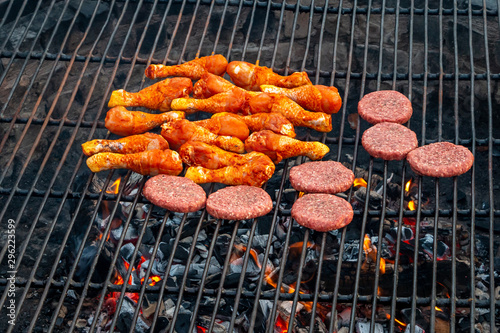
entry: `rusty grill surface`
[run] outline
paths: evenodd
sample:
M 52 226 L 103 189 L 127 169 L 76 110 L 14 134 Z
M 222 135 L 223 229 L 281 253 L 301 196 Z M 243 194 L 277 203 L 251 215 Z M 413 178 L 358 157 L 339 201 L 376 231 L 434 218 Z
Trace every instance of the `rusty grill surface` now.
M 352 332 L 399 332 L 444 331 L 440 323 L 445 322 L 446 331 L 473 331 L 488 324 L 492 332 L 499 327 L 500 226 L 499 191 L 500 121 L 500 28 L 499 3 L 494 1 L 249 1 L 224 0 L 148 1 L 23 1 L 0 1 L 0 253 L 1 331 L 157 331 L 200 332 L 211 331 L 248 332 L 337 331 L 342 325 Z M 79 145 L 95 138 L 115 138 L 103 127 L 109 96 L 114 89 L 138 90 L 155 82 L 144 77 L 144 69 L 151 63 L 176 64 L 213 53 L 266 66 L 283 75 L 305 70 L 315 84 L 336 85 L 344 101 L 341 111 L 333 117 L 333 129 L 329 134 L 298 130 L 300 139 L 323 141 L 332 149 L 325 158 L 345 163 L 366 183 L 365 198 L 359 200 L 359 185 L 344 194 L 356 209 L 353 224 L 337 232 L 317 233 L 300 227 L 290 219 L 290 206 L 297 197 L 288 181 L 288 170 L 303 159 L 282 161 L 265 188 L 274 200 L 273 212 L 254 221 L 217 221 L 203 212 L 187 215 L 174 214 L 152 208 L 140 193 L 146 179 L 125 171 L 90 173 Z M 368 92 L 393 88 L 410 97 L 415 114 L 407 125 L 416 132 L 421 145 L 443 140 L 467 146 L 476 157 L 472 170 L 462 176 L 446 179 L 417 178 L 405 162 L 386 162 L 371 158 L 360 145 L 360 136 L 369 125 L 357 116 L 357 101 Z M 160 251 L 164 257 L 163 277 L 155 283 L 150 282 L 157 269 L 154 263 Z M 408 207 L 409 195 L 404 186 L 411 180 L 415 207 Z M 9 229 L 14 229 L 16 238 L 14 257 L 8 242 Z M 11 300 L 15 303 L 15 325 L 8 324 Z M 410 230 L 416 240 L 409 255 L 406 232 Z M 447 254 L 440 256 L 441 239 L 449 239 Z M 134 282 L 140 264 L 146 283 Z M 220 262 L 218 274 L 211 273 L 210 261 Z M 370 252 L 362 249 L 367 233 L 371 239 Z M 393 257 L 385 252 L 390 231 Z M 135 304 L 128 317 L 121 317 L 123 308 Z M 104 312 L 109 314 L 106 326 L 98 321 Z M 192 280 L 193 267 L 199 268 L 199 278 Z M 384 272 L 379 268 L 382 261 L 392 268 Z M 181 261 L 185 271 L 172 273 Z M 219 188 L 217 184 L 205 187 L 208 193 Z M 129 243 L 134 245 L 125 258 L 124 249 Z M 285 316 L 279 304 L 290 305 Z M 347 308 L 355 309 L 334 321 Z M 200 252 L 208 259 L 199 265 Z M 126 231 L 136 230 L 132 241 Z M 427 311 L 427 325 L 420 321 Z M 121 186 L 112 185 L 120 177 Z M 122 229 L 117 233 L 115 219 Z

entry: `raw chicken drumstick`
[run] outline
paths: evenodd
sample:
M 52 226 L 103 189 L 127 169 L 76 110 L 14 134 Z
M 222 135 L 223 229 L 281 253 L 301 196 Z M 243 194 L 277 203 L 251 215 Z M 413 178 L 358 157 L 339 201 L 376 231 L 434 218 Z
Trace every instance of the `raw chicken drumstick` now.
M 287 97 L 283 95 L 262 93 L 250 98 L 245 105 L 244 113 L 254 114 L 262 112 L 278 112 L 285 116 L 294 126 L 301 126 L 310 128 L 320 132 L 330 132 L 332 129 L 332 122 L 331 115 L 321 112 L 312 112 L 304 110 L 302 107 Z
M 220 76 L 215 75 L 210 73 L 206 73 L 194 84 L 193 91 L 193 97 L 202 99 L 211 97 L 216 94 L 230 90 L 236 87 L 234 84 Z
M 245 140 L 249 135 L 250 132 L 248 127 L 242 117 L 235 114 L 225 112 L 221 113 L 215 114 L 209 119 L 194 121 L 194 123 L 207 129 L 211 132 L 218 135 L 238 137 L 241 140 Z
M 122 89 L 113 91 L 108 103 L 108 107 L 123 106 L 140 107 L 144 107 L 155 110 L 164 111 L 169 111 L 172 100 L 182 97 L 187 97 L 191 92 L 193 87 L 192 82 L 189 78 L 173 78 L 169 79 L 166 79 L 145 88 L 136 93 L 128 92 Z
M 247 62 L 239 61 L 231 61 L 228 65 L 226 70 L 232 81 L 238 86 L 248 90 L 258 91 L 261 85 L 268 84 L 280 87 L 291 88 L 308 84 L 312 84 L 306 72 L 297 72 L 287 76 L 282 76 L 273 72 L 272 69 L 261 66 L 257 66 Z
M 99 153 L 92 156 L 87 159 L 87 164 L 92 172 L 96 172 L 113 169 L 128 169 L 143 175 L 151 175 L 151 176 L 159 174 L 178 175 L 182 172 L 183 169 L 182 162 L 178 153 L 167 148 L 166 150 L 151 150 L 138 153 L 130 154 L 104 153 Z
M 240 139 L 228 136 L 219 136 L 211 132 L 207 129 L 185 119 L 174 120 L 162 125 L 161 135 L 167 140 L 170 146 L 175 150 L 179 149 L 183 144 L 189 141 L 199 141 L 214 145 L 228 151 L 240 153 L 244 153 L 244 144 Z
M 187 164 L 192 166 L 187 169 L 185 177 L 192 179 L 196 183 L 218 182 L 228 185 L 241 185 L 262 186 L 265 182 L 271 178 L 275 170 L 275 166 L 271 159 L 264 154 L 257 152 L 253 152 L 246 154 L 237 154 L 228 152 L 214 146 L 199 142 L 188 142 L 179 149 L 182 160 Z
M 193 113 L 198 111 L 202 111 L 211 113 L 226 112 L 236 113 L 241 111 L 250 96 L 247 92 L 242 89 L 235 87 L 235 88 L 212 96 L 206 99 L 180 98 L 173 100 L 171 105 L 172 109 L 177 110 L 185 111 L 189 113 Z
M 123 136 L 127 136 L 146 132 L 168 121 L 176 119 L 184 119 L 185 116 L 184 112 L 178 111 L 172 111 L 159 114 L 151 114 L 138 111 L 129 111 L 123 107 L 114 107 L 108 111 L 105 120 L 105 127 L 112 133 Z
M 98 139 L 86 142 L 82 146 L 83 153 L 87 156 L 91 156 L 98 153 L 107 152 L 126 154 L 136 153 L 148 150 L 158 149 L 163 150 L 169 148 L 168 142 L 160 135 L 152 133 L 144 133 L 144 134 L 128 136 L 117 140 L 108 140 Z
M 262 85 L 260 87 L 261 91 L 268 93 L 275 93 L 288 97 L 307 110 L 332 114 L 337 113 L 341 107 L 342 101 L 337 89 L 333 86 L 313 85 L 305 85 L 291 89 L 278 87 L 271 85 Z
M 225 73 L 228 62 L 224 56 L 220 55 L 214 55 L 198 58 L 178 65 L 168 66 L 160 64 L 150 64 L 145 71 L 145 76 L 151 79 L 164 78 L 171 76 L 177 76 L 188 77 L 194 80 L 201 79 L 202 75 L 208 72 L 217 75 L 222 75 Z
M 286 136 L 280 135 L 268 130 L 265 130 L 253 133 L 245 140 L 245 148 L 247 152 L 256 151 L 264 153 L 272 159 L 275 163 L 279 163 L 283 159 L 299 156 L 306 156 L 312 160 L 318 160 L 324 157 L 329 152 L 329 148 L 325 144 L 318 142 L 306 142 L 294 139 Z

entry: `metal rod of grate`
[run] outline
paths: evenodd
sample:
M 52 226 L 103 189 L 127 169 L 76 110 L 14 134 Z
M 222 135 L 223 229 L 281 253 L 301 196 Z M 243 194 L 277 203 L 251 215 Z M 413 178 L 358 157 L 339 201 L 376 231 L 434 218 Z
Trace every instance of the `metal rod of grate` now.
M 0 220 L 14 219 L 16 230 L 26 229 L 16 252 L 15 272 L 24 272 L 31 266 L 29 275 L 17 275 L 16 324 L 6 327 L 8 332 L 47 324 L 49 331 L 76 330 L 80 319 L 87 319 L 84 304 L 90 297 L 96 300 L 88 330 L 96 332 L 109 292 L 119 292 L 108 329 L 115 332 L 129 293 L 138 295 L 129 330 L 135 331 L 148 295 L 155 295 L 161 304 L 166 297 L 174 302 L 167 331 L 178 331 L 185 300 L 193 302 L 188 332 L 197 330 L 202 303 L 213 306 L 203 329 L 213 333 L 221 318 L 227 318 L 229 333 L 236 329 L 241 311 L 248 306 L 248 332 L 257 329 L 261 301 L 271 302 L 263 330 L 275 333 L 277 321 L 283 318 L 279 304 L 289 302 L 287 331 L 294 331 L 302 304 L 311 304 L 307 330 L 313 333 L 324 309 L 330 309 L 330 321 L 324 325 L 330 333 L 337 330 L 337 311 L 351 305 L 348 329 L 356 332 L 359 306 L 389 307 L 387 331 L 400 331 L 395 320 L 401 308 L 410 307 L 409 332 L 418 331 L 420 307 L 430 308 L 429 331 L 435 331 L 438 307 L 447 307 L 450 332 L 459 331 L 455 317 L 459 306 L 473 313 L 480 307 L 489 311 L 487 322 L 495 328 L 500 301 L 496 296 L 495 263 L 498 245 L 495 241 L 495 222 L 500 214 L 495 208 L 498 193 L 494 185 L 496 155 L 500 140 L 494 137 L 493 92 L 500 79 L 489 53 L 500 28 L 498 8 L 468 6 L 445 8 L 442 0 L 436 8 L 424 3 L 388 8 L 385 0 L 363 4 L 353 1 L 240 1 L 226 0 L 73 2 L 52 0 L 18 4 L 8 1 L 0 25 L 0 53 L 1 133 Z M 361 166 L 367 169 L 367 186 L 364 206 L 354 211 L 360 227 L 355 239 L 360 244 L 350 294 L 341 294 L 349 226 L 338 233 L 338 261 L 332 290 L 323 290 L 324 273 L 328 232 L 320 235 L 310 230 L 295 234 L 300 228 L 291 221 L 283 237 L 279 264 L 275 267 L 276 285 L 271 288 L 266 264 L 273 255 L 273 237 L 281 220 L 290 219 L 290 209 L 286 207 L 287 171 L 305 160 L 283 161 L 277 187 L 265 190 L 275 191 L 275 206 L 269 217 L 268 237 L 260 258 L 252 245 L 265 220 L 234 221 L 217 286 L 209 278 L 210 260 L 215 254 L 218 240 L 229 221 L 212 221 L 203 210 L 194 229 L 187 232 L 188 214 L 184 214 L 177 228 L 163 279 L 156 285 L 128 286 L 134 266 L 128 266 L 121 285 L 114 284 L 121 249 L 134 216 L 123 219 L 123 231 L 117 240 L 102 282 L 92 281 L 112 230 L 109 222 L 97 241 L 89 237 L 104 202 L 129 202 L 132 210 L 147 202 L 140 193 L 147 177 L 140 178 L 136 195 L 126 196 L 123 185 L 115 195 L 105 192 L 118 172 L 106 173 L 98 193 L 91 188 L 99 176 L 85 170 L 83 153 L 74 151 L 85 140 L 110 136 L 102 124 L 107 102 L 116 80 L 122 89 L 139 90 L 148 84 L 143 74 L 138 81 L 137 73 L 151 63 L 178 64 L 194 56 L 223 53 L 229 61 L 239 59 L 270 67 L 285 76 L 294 71 L 306 71 L 317 84 L 335 85 L 343 90 L 341 113 L 335 116 L 339 128 L 333 133 L 320 135 L 307 130 L 301 137 L 305 140 L 318 140 L 331 146 L 336 161 L 349 162 L 354 172 Z M 359 145 L 362 132 L 361 119 L 355 113 L 356 101 L 369 91 L 384 87 L 406 91 L 410 100 L 421 99 L 420 119 L 407 123 L 408 128 L 418 128 L 421 145 L 442 140 L 470 146 L 474 155 L 485 152 L 486 178 L 478 178 L 477 161 L 471 170 L 468 188 L 470 203 L 459 207 L 459 192 L 464 183 L 453 177 L 450 207 L 443 203 L 443 181 L 433 180 L 434 189 L 423 186 L 430 183 L 418 177 L 418 198 L 431 191 L 433 207 L 418 205 L 414 213 L 404 207 L 405 184 L 410 173 L 405 162 L 398 165 L 368 157 Z M 488 300 L 476 298 L 475 265 L 469 265 L 469 297 L 463 298 L 457 288 L 457 224 L 466 219 L 470 226 L 470 263 L 477 261 L 474 243 L 478 217 L 488 218 Z M 375 266 L 381 265 L 383 222 L 389 218 L 397 221 L 392 289 L 388 297 L 378 294 L 383 273 L 376 269 L 370 294 L 362 292 L 363 244 L 371 219 L 379 219 Z M 418 282 L 422 271 L 419 241 L 414 244 L 411 282 L 400 280 L 402 232 L 405 218 L 415 218 L 415 239 L 422 237 L 421 221 L 433 221 L 430 294 L 426 296 Z M 196 240 L 190 245 L 183 274 L 175 276 L 181 287 L 168 286 L 183 231 L 189 233 L 194 241 L 210 226 L 214 227 L 199 283 L 192 287 L 189 268 L 194 262 Z M 441 218 L 451 218 L 451 272 L 448 298 L 438 295 L 438 225 Z M 241 273 L 233 287 L 228 287 L 239 231 L 249 225 L 246 242 L 241 258 Z M 78 216 L 84 214 L 89 202 L 94 204 L 69 267 L 60 266 L 78 229 Z M 291 246 L 298 236 L 302 241 L 296 266 L 295 288 L 285 283 Z M 399 168 L 398 210 L 387 208 L 389 173 Z M 306 256 L 312 240 L 316 240 L 317 261 L 315 278 L 305 282 Z M 88 244 L 94 243 L 97 250 L 83 279 L 76 281 L 76 273 Z M 381 208 L 371 209 L 370 202 L 376 172 L 381 173 Z M 135 262 L 153 213 L 147 210 L 130 262 Z M 69 290 L 77 291 L 79 297 L 63 328 L 57 319 L 70 302 Z M 459 52 L 459 23 L 466 22 L 469 55 Z M 246 281 L 247 270 L 257 256 L 261 268 L 250 289 Z M 9 296 L 7 275 L 0 276 L 0 306 L 4 309 Z M 445 63 L 445 34 L 450 32 L 454 44 L 451 67 Z M 445 93 L 451 83 L 453 120 L 450 133 Z M 157 305 L 150 318 L 150 330 L 159 329 L 162 306 Z M 475 90 L 477 81 L 485 91 L 486 105 L 477 106 Z M 477 130 L 479 113 L 487 113 L 487 135 Z M 487 207 L 478 207 L 479 187 L 487 189 Z M 464 81 L 470 85 L 468 106 L 461 98 L 460 90 Z M 411 295 L 402 297 L 397 290 L 401 283 L 411 283 Z M 151 248 L 151 259 L 157 257 L 163 237 L 157 237 Z M 478 25 L 482 28 L 482 48 L 478 47 L 472 36 Z M 376 332 L 377 312 L 369 314 L 369 332 Z M 403 58 L 399 42 L 408 37 L 408 59 Z M 417 40 L 423 47 L 419 66 L 414 58 Z M 171 214 L 165 213 L 157 233 L 163 234 Z M 7 263 L 8 243 L 0 249 L 0 263 Z M 153 275 L 153 259 L 145 269 L 144 282 Z M 109 221 L 119 217 L 118 203 L 109 211 Z M 40 287 L 39 299 L 33 303 L 28 293 Z M 468 328 L 474 329 L 477 320 L 472 314 Z M 466 72 L 461 64 L 467 59 L 471 64 Z M 346 195 L 348 201 L 354 200 L 353 188 Z M 48 318 L 43 318 L 46 307 L 53 309 Z M 131 171 L 122 178 L 125 185 L 131 178 Z M 470 111 L 470 119 L 460 111 L 463 107 Z M 81 34 L 77 44 L 71 37 L 74 33 Z M 307 293 L 300 286 L 313 282 Z M 64 211 L 75 202 L 71 216 Z M 75 190 L 77 181 L 81 181 L 84 189 Z M 378 35 L 372 32 L 373 25 L 379 26 Z M 437 33 L 428 28 L 436 22 Z M 436 130 L 427 126 L 435 120 Z M 404 73 L 397 66 L 404 61 Z M 348 128 L 351 122 L 358 124 L 354 129 Z M 36 256 L 29 251 L 36 245 Z M 415 31 L 417 23 L 424 31 Z

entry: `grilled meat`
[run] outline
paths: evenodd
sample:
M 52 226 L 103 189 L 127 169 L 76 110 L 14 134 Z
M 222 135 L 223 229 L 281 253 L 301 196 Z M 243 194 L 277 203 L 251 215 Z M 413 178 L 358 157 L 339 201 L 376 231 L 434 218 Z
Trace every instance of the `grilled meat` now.
M 87 165 L 92 172 L 96 172 L 113 169 L 128 169 L 143 175 L 154 175 L 161 174 L 176 175 L 180 174 L 183 169 L 182 162 L 178 153 L 167 148 L 166 150 L 150 150 L 138 153 L 130 154 L 104 153 L 99 153 L 92 156 L 87 159 Z
M 105 120 L 105 126 L 110 132 L 118 135 L 125 136 L 144 133 L 168 121 L 176 119 L 184 119 L 185 115 L 184 112 L 176 111 L 172 111 L 159 114 L 151 114 L 138 111 L 129 111 L 125 108 L 120 106 L 112 108 L 108 111 Z
M 262 85 L 260 88 L 263 92 L 283 95 L 291 99 L 307 110 L 332 114 L 336 113 L 340 110 L 342 102 L 339 94 L 337 88 L 320 85 L 305 85 L 294 88 L 283 88 L 270 85 Z
M 268 84 L 282 87 L 291 88 L 308 84 L 312 84 L 306 72 L 297 72 L 287 76 L 282 76 L 273 72 L 272 69 L 266 67 L 254 65 L 247 62 L 239 61 L 231 61 L 228 65 L 226 70 L 232 81 L 238 86 L 248 90 L 259 91 L 261 85 Z
M 200 79 L 205 73 L 212 73 L 216 75 L 222 75 L 225 73 L 228 62 L 224 56 L 219 54 L 217 55 L 207 56 L 195 59 L 178 65 L 168 66 L 160 64 L 150 64 L 145 71 L 145 76 L 151 79 L 164 78 L 171 76 L 176 76 L 187 77 L 196 80 Z
M 108 107 L 122 106 L 127 107 L 145 107 L 153 110 L 166 111 L 171 110 L 171 103 L 174 99 L 188 96 L 191 92 L 193 87 L 192 82 L 189 78 L 173 78 L 169 79 L 166 79 L 145 88 L 136 93 L 128 92 L 122 89 L 113 91 L 108 103 Z
M 265 130 L 253 133 L 245 140 L 245 148 L 247 152 L 256 151 L 264 153 L 272 159 L 275 163 L 279 163 L 281 160 L 292 157 L 301 156 L 306 156 L 313 160 L 318 160 L 320 159 L 329 152 L 329 147 L 319 142 L 305 142 L 291 138 L 286 136 L 280 135 L 268 130 Z
M 161 135 L 167 140 L 172 148 L 176 150 L 185 143 L 189 141 L 199 141 L 214 145 L 228 151 L 240 153 L 244 153 L 244 145 L 242 141 L 236 137 L 224 136 L 219 136 L 211 132 L 205 128 L 185 119 L 171 121 L 162 125 Z
M 87 156 L 91 156 L 98 153 L 104 152 L 108 152 L 124 154 L 136 153 L 148 150 L 158 149 L 163 150 L 169 148 L 168 142 L 160 135 L 152 133 L 144 133 L 144 134 L 128 136 L 117 140 L 106 140 L 98 139 L 86 142 L 82 146 L 83 153 Z

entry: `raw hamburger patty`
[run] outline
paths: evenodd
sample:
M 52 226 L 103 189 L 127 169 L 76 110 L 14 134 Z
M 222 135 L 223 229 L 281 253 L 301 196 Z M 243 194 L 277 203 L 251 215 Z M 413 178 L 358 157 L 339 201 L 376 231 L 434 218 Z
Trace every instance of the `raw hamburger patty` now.
M 366 151 L 372 156 L 376 158 L 381 158 L 385 160 L 401 160 L 405 158 L 409 152 L 418 147 L 418 142 L 416 134 L 411 130 L 400 124 L 386 122 L 382 123 L 379 123 L 364 131 L 362 138 L 362 144 Z
M 412 112 L 412 105 L 408 98 L 404 95 L 396 91 L 390 90 L 374 91 L 366 95 L 358 102 L 358 112 L 361 117 L 362 118 L 372 124 L 383 122 L 388 122 L 404 124 L 411 118 Z
M 291 168 L 289 177 L 292 187 L 298 191 L 310 193 L 328 193 L 333 194 L 346 191 L 352 186 L 354 179 L 354 173 L 342 165 L 341 163 L 333 161 L 316 161 L 302 164 Z
M 145 184 L 143 191 L 144 196 L 155 205 L 174 212 L 188 213 L 197 211 L 205 207 L 206 199 L 206 194 L 202 187 L 191 180 L 187 178 L 183 177 L 160 174 L 149 179 Z
M 292 217 L 300 224 L 305 227 L 318 231 L 324 232 L 342 228 L 351 222 L 353 218 L 353 210 L 351 204 L 345 200 L 334 195 L 321 193 L 317 194 L 308 194 L 303 196 L 296 201 L 293 206 L 291 212 Z
M 410 166 L 415 173 L 426 176 L 437 177 L 451 177 L 460 175 L 468 171 L 472 166 L 474 160 L 474 156 L 466 147 L 446 142 L 438 142 L 424 146 L 423 146 L 414 150 L 407 155 L 407 159 Z
M 273 204 L 271 198 L 268 193 L 261 188 L 252 186 L 242 185 L 236 186 L 229 186 L 221 189 L 209 195 L 206 205 L 207 211 L 210 215 L 218 219 L 237 220 L 241 220 L 254 218 L 262 216 L 268 213 L 272 210 Z

